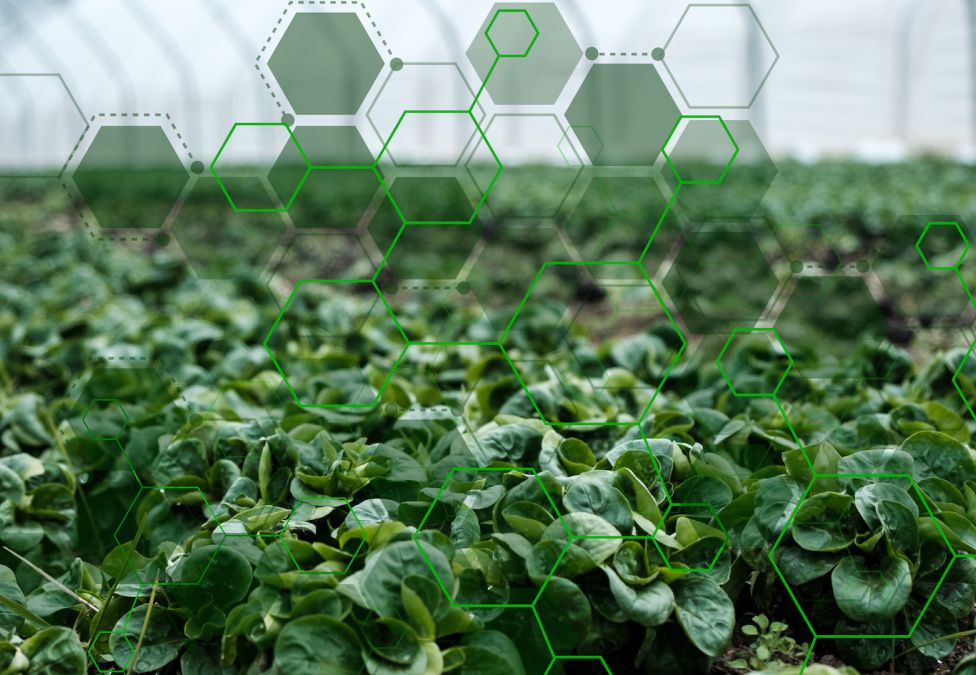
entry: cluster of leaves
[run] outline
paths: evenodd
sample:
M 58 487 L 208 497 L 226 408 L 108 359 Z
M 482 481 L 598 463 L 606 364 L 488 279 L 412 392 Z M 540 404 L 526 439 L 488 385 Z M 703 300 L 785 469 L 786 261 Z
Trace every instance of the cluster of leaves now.
M 705 673 L 730 652 L 736 625 L 758 611 L 792 627 L 796 642 L 811 642 L 812 634 L 913 635 L 909 638 L 821 640 L 816 655 L 834 653 L 856 667 L 874 668 L 892 661 L 905 670 L 925 673 L 957 646 L 953 634 L 970 618 L 976 594 L 976 569 L 965 555 L 976 553 L 976 464 L 965 410 L 949 379 L 962 353 L 941 354 L 920 368 L 899 350 L 867 346 L 831 378 L 797 369 L 780 389 L 781 400 L 734 398 L 713 362 L 684 361 L 643 422 L 641 396 L 571 387 L 578 360 L 567 355 L 561 381 L 535 381 L 533 395 L 543 408 L 613 421 L 615 426 L 549 428 L 540 419 L 497 348 L 450 347 L 444 360 L 404 364 L 374 411 L 309 410 L 297 406 L 259 346 L 279 309 L 263 286 L 247 279 L 202 283 L 171 257 L 107 253 L 103 244 L 57 231 L 55 216 L 43 234 L 22 231 L 39 218 L 37 202 L 57 214 L 60 194 L 42 190 L 9 204 L 0 244 L 0 522 L 0 665 L 6 672 L 75 673 L 86 669 L 197 673 L 372 673 L 395 674 L 577 672 L 594 665 L 619 673 Z M 599 351 L 629 391 L 654 389 L 668 347 L 654 329 L 594 347 L 574 334 L 570 354 Z M 731 355 L 745 381 L 775 381 L 783 356 L 750 344 Z M 88 417 L 91 400 L 118 400 L 126 420 L 111 430 Z M 550 354 L 541 322 L 517 347 L 524 353 Z M 368 303 L 349 297 L 342 310 L 366 315 Z M 765 646 L 786 661 L 800 661 L 797 649 Z M 314 331 L 323 317 L 312 310 L 299 319 Z M 864 361 L 887 379 L 864 382 Z

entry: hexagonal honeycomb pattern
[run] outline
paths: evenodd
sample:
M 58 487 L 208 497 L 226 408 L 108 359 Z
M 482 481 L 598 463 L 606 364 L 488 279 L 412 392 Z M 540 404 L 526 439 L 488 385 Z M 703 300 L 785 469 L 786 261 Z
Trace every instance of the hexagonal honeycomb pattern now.
M 729 336 L 716 360 L 717 368 L 729 386 L 734 396 L 743 397 L 774 397 L 784 382 L 793 366 L 793 360 L 775 328 L 736 328 Z M 781 355 L 781 358 L 770 358 L 770 355 Z
M 680 185 L 718 185 L 722 183 L 739 151 L 739 147 L 724 120 L 718 116 L 683 116 L 677 123 L 663 149 L 664 156 Z

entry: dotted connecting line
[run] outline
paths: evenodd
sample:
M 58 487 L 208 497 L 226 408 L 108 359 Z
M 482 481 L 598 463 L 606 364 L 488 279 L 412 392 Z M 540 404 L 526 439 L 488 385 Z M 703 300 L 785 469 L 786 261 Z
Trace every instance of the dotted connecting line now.
M 277 20 L 275 25 L 256 58 L 255 68 L 279 110 L 284 109 L 268 78 L 261 70 L 260 65 L 263 56 L 268 49 L 279 29 L 283 24 L 293 5 L 304 5 L 359 6 L 389 56 L 393 55 L 392 50 L 383 35 L 372 15 L 367 8 L 364 2 L 357 0 L 289 0 L 288 5 Z

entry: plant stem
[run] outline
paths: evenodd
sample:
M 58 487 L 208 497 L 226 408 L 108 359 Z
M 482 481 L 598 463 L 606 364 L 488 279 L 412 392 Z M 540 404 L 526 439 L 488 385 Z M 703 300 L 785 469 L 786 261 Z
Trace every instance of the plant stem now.
M 131 675 L 136 664 L 138 655 L 144 640 L 148 627 L 158 586 L 159 571 L 157 570 L 150 596 L 147 609 L 140 632 L 138 640 L 130 659 L 130 664 L 125 675 Z
M 953 640 L 964 637 L 976 635 L 976 629 L 966 630 L 944 635 L 934 639 L 926 641 L 903 651 L 895 655 L 893 659 L 898 659 L 923 647 L 931 645 L 946 640 Z

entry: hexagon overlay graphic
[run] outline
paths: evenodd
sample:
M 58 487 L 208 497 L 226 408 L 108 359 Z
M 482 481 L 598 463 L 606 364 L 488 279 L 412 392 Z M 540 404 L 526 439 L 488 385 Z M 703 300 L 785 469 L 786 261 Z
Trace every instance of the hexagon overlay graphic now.
M 566 112 L 566 117 L 593 164 L 604 166 L 648 166 L 653 164 L 661 153 L 662 146 L 679 119 L 680 112 L 653 64 L 613 64 L 594 64 Z
M 633 261 L 638 259 L 668 214 L 670 202 L 653 176 L 633 176 L 608 173 L 612 169 L 597 169 L 598 173 L 592 176 L 570 212 L 560 217 L 562 231 L 583 261 Z M 585 174 L 580 179 L 581 186 L 587 178 Z
M 404 222 L 411 224 L 469 224 L 473 222 L 502 170 L 500 161 L 473 114 L 467 111 L 405 111 L 378 156 L 376 166 L 391 203 Z M 477 167 L 478 173 L 487 172 L 489 177 L 483 190 L 472 178 L 471 167 Z M 467 139 L 479 139 L 473 149 Z
M 310 408 L 374 408 L 406 348 L 406 339 L 390 309 L 372 281 L 332 280 L 303 280 L 298 283 L 266 337 L 264 345 L 292 396 L 299 405 Z M 364 314 L 358 314 L 345 298 L 352 294 L 361 295 L 360 299 L 371 299 Z M 375 335 L 375 345 L 368 349 L 360 338 L 365 330 Z
M 766 193 L 777 174 L 777 169 L 750 122 L 746 120 L 723 120 L 738 148 L 738 152 L 719 185 L 683 183 L 676 197 L 676 204 L 680 206 L 683 214 L 692 222 L 698 224 L 709 221 L 726 219 L 743 220 L 751 218 L 759 208 Z M 678 183 L 677 178 L 672 178 L 675 188 Z M 664 177 L 670 177 L 670 171 Z
M 343 575 L 348 573 L 366 542 L 367 533 L 349 500 L 345 497 L 308 496 L 299 498 L 285 521 L 279 537 L 290 559 L 301 574 L 320 575 Z M 341 531 L 350 529 L 358 530 L 360 536 L 354 539 L 347 550 L 340 545 Z
M 915 247 L 922 259 L 927 269 L 931 271 L 947 271 L 957 269 L 971 248 L 971 244 L 962 228 L 958 222 L 933 222 L 929 221 L 925 226 L 916 243 Z
M 96 398 L 91 401 L 82 416 L 82 423 L 90 436 L 96 440 L 119 440 L 128 423 L 128 418 L 122 405 L 117 399 Z
M 957 556 L 930 507 L 928 499 L 909 474 L 823 474 L 812 480 L 791 512 L 767 556 L 811 632 L 820 637 L 853 638 L 908 638 L 913 634 Z M 902 552 L 915 549 L 922 541 L 929 561 L 925 587 L 928 598 L 912 598 L 913 574 Z M 868 547 L 869 538 L 885 537 L 886 546 Z M 919 520 L 931 520 L 931 527 L 920 527 Z
M 233 209 L 217 180 L 202 175 L 194 183 L 171 227 L 171 232 L 197 275 L 205 279 L 234 277 L 243 274 L 253 276 L 265 267 L 286 232 L 287 224 L 280 213 L 249 212 Z
M 59 73 L 24 74 L 0 74 L 0 134 L 5 140 L 0 150 L 0 177 L 36 176 L 41 177 L 59 177 L 78 139 L 88 130 L 88 121 Z M 35 107 L 30 102 L 43 102 L 45 110 L 43 130 L 31 125 L 41 124 L 37 118 L 25 118 L 24 110 Z
M 557 116 L 544 113 L 502 113 L 493 115 L 485 127 L 485 134 L 495 139 L 493 145 L 504 169 L 491 188 L 486 203 L 493 215 L 500 218 L 552 218 L 559 212 L 582 170 L 582 159 L 574 148 Z M 468 166 L 471 175 L 482 190 L 487 191 L 495 174 L 491 166 Z M 478 138 L 475 155 L 483 154 L 482 141 Z
M 664 146 L 663 153 L 668 164 L 680 184 L 718 185 L 722 183 L 739 151 L 739 147 L 724 120 L 718 116 L 683 116 L 676 125 Z
M 751 106 L 780 56 L 749 3 L 726 4 L 689 4 L 663 48 L 663 64 L 689 108 L 747 108 Z M 757 46 L 748 57 L 745 46 L 748 41 Z M 756 67 L 762 75 L 753 82 L 750 74 Z M 746 63 L 746 58 L 754 58 L 755 62 Z
M 555 3 L 530 2 L 525 3 L 496 3 L 492 7 L 467 50 L 467 57 L 481 78 L 486 78 L 493 65 L 494 67 L 485 89 L 497 105 L 553 105 L 582 57 L 582 50 L 566 24 Z M 532 27 L 538 35 L 532 40 Z M 493 41 L 502 48 L 496 51 Z M 506 57 L 495 61 L 498 54 Z
M 775 328 L 746 328 L 738 327 L 732 331 L 716 359 L 717 368 L 735 397 L 775 397 L 793 366 L 793 360 Z
M 684 338 L 644 270 L 636 263 L 547 263 L 541 270 L 503 338 L 503 347 L 525 388 L 525 392 L 537 414 L 549 425 L 629 425 L 645 416 L 686 345 Z M 588 282 L 575 297 L 568 300 L 562 294 L 548 295 L 542 280 L 563 268 L 579 269 L 588 276 Z M 612 398 L 624 401 L 630 416 L 607 418 L 607 412 L 614 409 Z M 651 356 L 641 362 L 628 358 L 628 346 L 638 346 Z M 632 369 L 632 377 L 619 378 L 618 367 Z M 579 343 L 580 336 L 587 336 L 592 347 Z M 567 358 L 575 365 L 568 371 L 563 365 Z M 524 356 L 532 351 L 546 356 Z
M 294 201 L 312 169 L 307 155 L 288 125 L 283 123 L 237 122 L 232 127 L 210 165 L 210 170 L 233 209 L 243 213 L 271 213 L 287 211 Z M 256 160 L 259 150 L 270 146 L 277 149 L 274 163 L 269 163 L 262 158 Z
M 296 113 L 322 115 L 351 115 L 357 112 L 384 64 L 357 14 L 350 12 L 296 12 L 287 27 L 268 61 L 268 66 Z
M 294 177 L 304 164 L 303 152 L 312 167 L 288 211 L 293 223 L 299 228 L 355 227 L 360 223 L 380 188 L 380 182 L 373 168 L 374 158 L 355 126 L 300 126 L 292 129 L 297 144 L 289 143 L 282 150 L 267 177 L 277 195 L 288 195 L 293 187 Z
M 188 173 L 162 128 L 158 126 L 105 125 L 100 128 L 71 177 L 101 228 L 157 228 L 162 226 L 173 209 L 188 180 Z
M 753 324 L 760 318 L 780 283 L 750 226 L 729 224 L 701 226 L 687 238 L 663 280 L 663 285 L 677 309 L 678 314 L 689 330 L 696 334 L 727 333 L 735 326 Z

